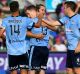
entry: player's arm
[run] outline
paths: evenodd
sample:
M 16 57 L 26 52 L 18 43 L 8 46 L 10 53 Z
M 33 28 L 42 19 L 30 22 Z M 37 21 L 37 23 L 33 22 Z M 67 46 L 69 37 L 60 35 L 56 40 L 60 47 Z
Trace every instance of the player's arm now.
M 75 49 L 75 53 L 79 53 L 80 51 L 80 33 L 77 28 L 73 27 L 75 28 L 73 31 L 75 38 L 77 38 L 78 42 L 77 47 Z
M 47 21 L 49 20 L 42 19 L 42 22 L 46 23 L 48 25 L 53 27 L 56 26 L 60 26 L 61 24 L 61 22 L 59 21 L 53 21 L 55 20 L 51 21 Z
M 75 49 L 75 53 L 79 53 L 80 51 L 80 41 L 79 41 L 76 48 Z
M 5 32 L 5 28 L 4 27 L 0 27 L 0 37 L 2 37 L 4 32 Z
M 26 35 L 31 38 L 37 38 L 41 39 L 45 36 L 42 34 L 33 34 L 31 31 L 34 26 L 34 25 L 31 24 L 31 26 L 28 26 L 27 29 L 27 34 Z
M 75 35 L 78 40 L 78 43 L 76 48 L 75 49 L 75 53 L 76 53 L 80 52 L 80 22 L 79 24 L 80 19 L 79 18 L 78 24 L 78 28 L 75 28 L 77 29 L 73 31 Z M 73 26 L 73 28 L 74 28 L 74 27 Z
M 51 30 L 54 31 L 56 31 L 57 30 L 59 26 L 54 26 L 54 27 L 47 24 L 43 22 L 42 21 L 42 26 L 46 27 Z
M 38 22 L 34 24 L 34 27 L 39 28 L 41 25 L 42 19 L 38 19 Z
M 27 36 L 31 38 L 36 38 L 41 39 L 45 36 L 41 33 L 42 34 L 34 34 L 30 31 L 27 31 Z

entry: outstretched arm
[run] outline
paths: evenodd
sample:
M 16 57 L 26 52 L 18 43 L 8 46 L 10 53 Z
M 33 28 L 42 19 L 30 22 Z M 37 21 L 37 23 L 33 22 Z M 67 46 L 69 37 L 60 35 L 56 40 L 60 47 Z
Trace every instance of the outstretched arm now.
M 53 27 L 56 26 L 60 26 L 62 24 L 58 21 L 53 21 L 55 20 L 51 21 L 50 21 L 42 19 L 42 22 L 46 23 L 48 25 Z
M 42 21 L 42 26 L 46 27 L 51 30 L 54 31 L 56 31 L 57 30 L 59 26 L 54 26 L 54 27 L 47 24 L 43 22 Z

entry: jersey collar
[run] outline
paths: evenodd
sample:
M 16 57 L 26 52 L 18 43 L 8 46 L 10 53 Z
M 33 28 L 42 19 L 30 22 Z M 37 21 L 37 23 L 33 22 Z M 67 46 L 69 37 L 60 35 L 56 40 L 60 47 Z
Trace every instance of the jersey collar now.
M 77 14 L 72 15 L 74 16 L 69 17 L 70 19 L 77 15 Z
M 19 15 L 17 16 L 13 16 L 13 15 L 10 17 L 19 17 Z

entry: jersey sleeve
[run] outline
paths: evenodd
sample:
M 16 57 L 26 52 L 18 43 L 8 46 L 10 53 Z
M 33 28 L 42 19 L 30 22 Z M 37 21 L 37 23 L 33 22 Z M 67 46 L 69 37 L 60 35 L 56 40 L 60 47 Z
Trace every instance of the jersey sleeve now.
M 64 25 L 66 20 L 66 17 L 64 17 L 58 20 L 61 25 Z
M 27 28 L 29 32 L 32 28 L 33 28 L 35 23 L 29 18 L 27 18 Z
M 79 14 L 78 23 L 78 27 L 79 35 L 78 36 L 80 41 L 80 16 Z

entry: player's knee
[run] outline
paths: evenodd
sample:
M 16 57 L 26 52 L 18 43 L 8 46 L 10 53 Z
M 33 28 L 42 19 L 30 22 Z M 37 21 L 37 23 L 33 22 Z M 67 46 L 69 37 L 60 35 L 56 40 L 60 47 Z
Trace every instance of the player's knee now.
M 76 74 L 80 74 L 80 68 L 76 68 L 78 69 L 74 69 L 75 73 Z
M 67 68 L 66 72 L 67 70 L 67 74 L 73 74 L 73 70 L 68 68 Z
M 40 70 L 40 73 L 38 74 L 45 74 L 45 70 Z

